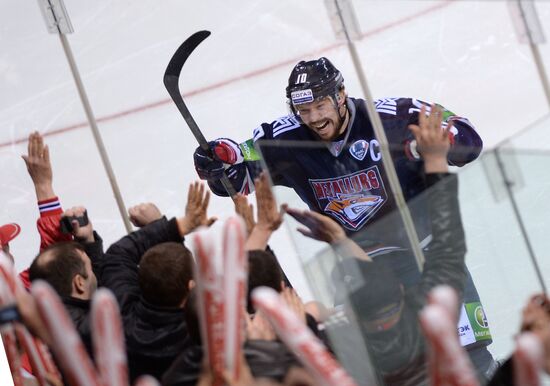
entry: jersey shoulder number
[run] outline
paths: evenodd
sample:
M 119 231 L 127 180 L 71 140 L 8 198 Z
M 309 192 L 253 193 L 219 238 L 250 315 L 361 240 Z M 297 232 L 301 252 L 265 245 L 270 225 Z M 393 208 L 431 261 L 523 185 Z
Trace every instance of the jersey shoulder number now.
M 256 128 L 253 132 L 253 136 L 254 142 L 260 139 L 264 139 L 275 138 L 280 135 L 286 132 L 296 129 L 300 127 L 300 123 L 297 118 L 293 115 L 288 115 L 279 118 L 268 124 L 265 123 Z
M 288 115 L 277 119 L 271 123 L 271 125 L 273 132 L 273 138 L 274 138 L 286 132 L 296 129 L 300 127 L 300 123 L 297 118 L 293 115 Z
M 397 115 L 397 111 L 398 101 L 399 98 L 382 98 L 384 99 L 379 99 L 374 101 L 375 107 L 378 113 L 382 113 L 392 115 Z

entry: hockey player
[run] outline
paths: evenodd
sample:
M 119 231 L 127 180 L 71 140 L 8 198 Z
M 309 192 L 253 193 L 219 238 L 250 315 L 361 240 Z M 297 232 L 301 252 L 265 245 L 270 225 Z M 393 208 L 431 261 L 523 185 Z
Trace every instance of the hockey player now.
M 348 97 L 341 72 L 326 57 L 316 60 L 299 62 L 291 72 L 286 92 L 291 114 L 261 125 L 254 130 L 252 139 L 239 144 L 225 137 L 211 142 L 211 152 L 207 153 L 200 146 L 194 153 L 195 167 L 200 177 L 207 180 L 212 191 L 218 195 L 227 195 L 219 179 L 224 172 L 237 191 L 246 194 L 253 190 L 253 179 L 261 169 L 260 154 L 268 169 L 274 184 L 291 187 L 311 209 L 334 218 L 345 228 L 348 235 L 364 248 L 372 249 L 373 245 L 409 247 L 387 179 L 378 142 L 366 109 L 364 100 Z M 421 109 L 429 114 L 433 107 L 422 101 L 410 98 L 386 98 L 373 101 L 382 121 L 398 177 L 420 239 L 428 241 L 431 232 L 425 199 L 415 199 L 426 187 L 421 148 L 417 147 L 408 125 L 418 125 Z M 469 121 L 441 107 L 441 129 L 448 129 L 451 146 L 447 159 L 450 165 L 462 166 L 476 159 L 482 148 L 482 141 Z M 484 372 L 493 362 L 485 346 L 492 341 L 488 330 L 471 341 L 462 341 L 468 348 L 480 372 Z M 396 261 L 390 262 L 406 287 L 419 282 L 420 274 L 414 261 Z M 479 298 L 470 278 L 464 295 L 466 311 L 471 310 L 472 315 L 465 315 L 465 321 L 474 320 Z
M 253 145 L 258 144 L 274 184 L 292 188 L 311 209 L 335 218 L 351 234 L 357 235 L 364 226 L 373 224 L 395 210 L 395 205 L 381 160 L 380 146 L 375 136 L 363 100 L 347 97 L 342 75 L 326 57 L 311 61 L 298 63 L 292 71 L 286 93 L 292 113 L 268 123 L 264 123 L 254 130 L 253 138 L 239 145 L 230 139 L 223 138 L 210 142 L 213 154 L 207 154 L 199 147 L 194 154 L 195 167 L 200 177 L 207 180 L 213 192 L 218 195 L 227 195 L 219 180 L 222 173 L 227 174 L 238 192 L 246 194 L 253 190 L 253 180 L 260 168 L 259 156 Z M 417 123 L 421 107 L 426 106 L 428 114 L 431 108 L 426 102 L 409 98 L 385 98 L 374 102 L 382 120 L 405 197 L 409 201 L 425 188 L 421 156 L 408 126 Z M 482 148 L 482 141 L 468 120 L 443 109 L 443 129 L 452 126 L 449 131 L 452 146 L 448 157 L 449 165 L 461 166 L 477 158 Z M 370 226 L 370 238 L 374 240 L 387 240 L 390 235 L 381 231 L 374 235 Z M 392 242 L 403 242 L 403 232 L 391 232 Z M 426 209 L 412 205 L 413 217 L 420 221 L 424 216 L 416 216 L 415 210 Z M 420 227 L 419 231 L 421 240 L 429 234 Z

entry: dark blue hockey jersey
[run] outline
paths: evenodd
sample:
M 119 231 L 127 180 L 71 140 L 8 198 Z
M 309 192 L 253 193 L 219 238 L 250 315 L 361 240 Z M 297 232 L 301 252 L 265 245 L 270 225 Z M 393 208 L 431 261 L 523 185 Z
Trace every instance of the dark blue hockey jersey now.
M 320 141 L 316 135 L 294 115 L 282 117 L 270 123 L 264 123 L 254 130 L 253 142 L 269 171 L 274 184 L 292 188 L 311 209 L 330 216 L 335 219 L 359 242 L 364 239 L 386 244 L 401 245 L 406 241 L 403 227 L 395 223 L 400 220 L 381 159 L 380 147 L 362 99 L 348 98 L 347 105 L 351 115 L 349 126 L 345 133 L 335 141 L 330 143 Z M 416 149 L 416 142 L 407 125 L 418 123 L 418 115 L 423 104 L 430 108 L 429 104 L 412 98 L 387 98 L 374 101 L 381 118 L 398 176 L 421 240 L 431 233 L 426 227 L 425 206 L 420 199 L 412 200 L 425 190 L 423 163 Z M 450 131 L 452 144 L 448 159 L 450 165 L 461 166 L 477 158 L 482 148 L 482 140 L 468 120 L 444 109 L 444 128 L 452 121 L 453 125 Z M 261 162 L 250 160 L 252 140 L 240 145 L 246 162 L 231 166 L 226 172 L 237 190 L 246 194 L 251 191 L 253 178 L 261 169 Z M 210 181 L 210 187 L 217 195 L 227 195 L 219 181 Z M 367 228 L 368 232 L 358 232 Z

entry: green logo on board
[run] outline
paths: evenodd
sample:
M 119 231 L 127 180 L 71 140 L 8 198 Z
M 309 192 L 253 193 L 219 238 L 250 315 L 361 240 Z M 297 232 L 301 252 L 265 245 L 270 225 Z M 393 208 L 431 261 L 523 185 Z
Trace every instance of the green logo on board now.
M 488 340 L 492 339 L 488 321 L 486 315 L 480 302 L 474 302 L 465 304 L 466 312 L 471 325 L 473 330 L 476 341 Z

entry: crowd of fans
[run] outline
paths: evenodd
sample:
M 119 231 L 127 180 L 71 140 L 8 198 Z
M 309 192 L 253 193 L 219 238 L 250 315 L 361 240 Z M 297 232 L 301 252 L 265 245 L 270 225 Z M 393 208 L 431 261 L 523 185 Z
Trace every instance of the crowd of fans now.
M 463 291 L 465 243 L 457 197 L 457 178 L 443 169 L 431 168 L 427 176 L 431 223 L 433 235 L 420 282 L 413 288 L 405 288 L 387 266 L 371 257 L 351 239 L 333 219 L 311 211 L 277 206 L 265 173 L 256 180 L 256 211 L 242 194 L 234 197 L 235 211 L 244 221 L 247 236 L 244 246 L 248 262 L 246 306 L 242 313 L 244 336 L 235 372 L 219 371 L 210 364 L 211 354 L 206 355 L 204 330 L 199 310 L 202 297 L 197 293 L 196 260 L 186 245 L 190 234 L 213 224 L 217 219 L 208 215 L 209 193 L 202 183 L 193 183 L 188 187 L 186 213 L 168 220 L 152 202 L 129 208 L 129 217 L 137 229 L 105 249 L 99 231 L 93 227 L 93 216 L 80 206 L 64 210 L 53 189 L 49 149 L 38 132 L 29 135 L 28 152 L 23 158 L 36 191 L 40 216 L 37 223 L 41 239 L 40 250 L 30 267 L 19 274 L 20 284 L 12 287 L 17 312 L 13 312 L 13 305 L 0 296 L 0 322 L 2 326 L 23 325 L 50 349 L 59 372 L 46 372 L 45 381 L 37 375 L 37 368 L 21 341 L 17 346 L 19 356 L 10 355 L 11 373 L 20 375 L 19 384 L 86 385 L 72 376 L 67 362 L 60 359 L 58 347 L 63 344 L 39 311 L 35 291 L 30 291 L 38 281 L 46 282 L 57 293 L 92 362 L 101 371 L 94 340 L 98 332 L 92 322 L 92 301 L 100 287 L 111 291 L 120 311 L 127 363 L 125 383 L 155 384 L 149 375 L 162 385 L 286 385 L 343 384 L 314 370 L 311 359 L 328 358 L 323 352 L 309 357 L 287 341 L 297 330 L 281 331 L 254 299 L 254 289 L 267 286 L 277 293 L 285 307 L 308 329 L 304 339 L 326 349 L 329 356 L 342 364 L 330 370 L 346 372 L 356 384 L 427 385 L 481 384 L 459 343 L 456 328 L 458 301 Z M 286 277 L 269 242 L 271 235 L 282 223 L 285 212 L 304 226 L 298 230 L 306 236 L 329 244 L 340 258 L 332 273 L 337 298 L 341 299 L 339 308 L 314 302 L 304 304 Z M 521 332 L 531 332 L 536 337 L 533 350 L 521 348 L 496 371 L 490 385 L 536 385 L 538 368 L 550 373 L 550 300 L 544 295 L 535 295 L 524 308 Z M 8 243 L 22 231 L 15 223 L 0 227 L 0 243 L 5 259 L 17 260 L 17 251 L 10 250 Z M 446 157 L 447 148 L 435 138 L 425 140 L 425 149 L 434 149 L 435 158 Z M 457 301 L 448 303 L 439 299 L 434 289 L 442 285 L 449 286 Z M 450 323 L 430 324 L 430 315 L 435 313 Z M 430 314 L 430 307 L 440 307 Z M 443 328 L 435 334 L 433 328 Z

